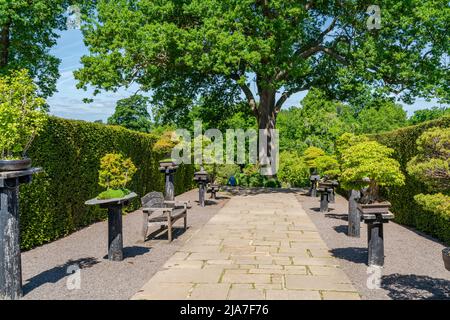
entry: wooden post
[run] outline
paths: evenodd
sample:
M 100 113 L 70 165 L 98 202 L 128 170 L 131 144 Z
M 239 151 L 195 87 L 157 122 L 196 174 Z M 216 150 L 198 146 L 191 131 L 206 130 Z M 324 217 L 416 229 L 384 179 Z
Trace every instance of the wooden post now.
M 360 192 L 356 190 L 351 190 L 349 195 L 348 208 L 348 236 L 353 237 L 360 237 L 360 227 L 361 217 L 360 212 L 357 208 L 357 203 L 360 198 Z
M 22 297 L 21 253 L 20 248 L 19 223 L 18 194 L 19 178 L 12 178 L 10 179 L 0 179 L 0 299 L 5 300 L 14 300 Z
M 108 259 L 112 261 L 123 261 L 123 246 L 122 223 L 122 203 L 117 205 L 112 205 L 108 206 Z
M 383 226 L 383 222 L 375 221 L 367 224 L 368 230 L 368 265 L 383 266 L 384 264 L 384 247 Z
M 85 202 L 86 205 L 99 205 L 100 207 L 108 210 L 108 259 L 112 261 L 123 261 L 123 242 L 122 219 L 122 208 L 128 205 L 131 199 L 137 197 L 137 193 L 132 192 L 121 199 L 99 199 L 95 198 Z M 145 226 L 142 231 L 145 240 L 146 231 Z M 146 215 L 144 212 L 144 220 Z
M 30 168 L 28 169 L 8 172 L 4 171 L 0 172 L 0 300 L 12 300 L 19 299 L 22 295 L 22 275 L 21 264 L 19 206 L 19 188 L 20 184 L 31 183 L 33 173 L 41 172 L 42 168 Z
M 200 182 L 199 185 L 199 202 L 202 208 L 203 207 L 205 206 L 205 182 Z
M 165 200 L 170 201 L 174 201 L 175 195 L 174 197 L 175 192 L 174 187 L 174 171 L 172 170 L 166 169 L 165 174 Z
M 317 185 L 320 178 L 320 176 L 314 173 L 310 177 L 311 186 L 310 188 L 309 195 L 312 197 L 316 197 L 317 195 Z
M 319 189 L 320 195 L 320 212 L 328 212 L 328 208 L 329 196 L 330 190 L 326 188 L 324 189 Z
M 332 188 L 329 193 L 329 203 L 335 203 L 335 195 L 334 188 Z
M 384 266 L 384 245 L 383 224 L 388 222 L 394 219 L 394 215 L 388 211 L 390 204 L 389 202 L 380 202 L 382 203 L 364 204 L 358 204 L 358 209 L 362 214 L 364 221 L 367 225 L 368 231 L 368 265 L 380 266 Z

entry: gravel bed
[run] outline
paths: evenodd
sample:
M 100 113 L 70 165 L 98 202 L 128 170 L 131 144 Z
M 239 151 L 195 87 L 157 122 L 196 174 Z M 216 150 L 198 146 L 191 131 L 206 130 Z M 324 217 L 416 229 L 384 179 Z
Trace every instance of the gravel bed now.
M 297 197 L 315 224 L 324 240 L 334 256 L 338 258 L 343 269 L 350 278 L 364 299 L 393 299 L 397 300 L 434 299 L 450 299 L 450 271 L 445 270 L 441 252 L 445 245 L 438 241 L 413 229 L 391 222 L 384 225 L 385 258 L 385 264 L 382 270 L 381 289 L 369 289 L 375 283 L 369 279 L 374 271 L 368 271 L 367 260 L 367 228 L 365 224 L 361 223 L 361 238 L 352 238 L 347 236 L 347 222 L 348 203 L 346 199 L 340 196 L 336 196 L 336 203 L 330 205 L 330 211 L 326 214 L 319 212 L 319 198 L 311 198 L 302 193 L 297 193 Z
M 23 253 L 22 258 L 24 299 L 90 299 L 113 299 L 128 299 L 135 294 L 192 235 L 199 231 L 202 226 L 223 207 L 228 198 L 218 192 L 218 200 L 209 200 L 204 208 L 198 206 L 198 190 L 193 190 L 176 197 L 177 200 L 190 200 L 193 208 L 188 211 L 188 228 L 185 233 L 182 227 L 183 219 L 178 220 L 175 224 L 176 229 L 173 242 L 167 243 L 167 233 L 162 233 L 144 243 L 141 238 L 140 231 L 142 227 L 142 212 L 138 210 L 123 217 L 124 259 L 121 263 L 107 260 L 107 222 L 99 222 L 61 239 Z M 77 267 L 79 267 L 80 283 L 80 289 L 73 289 L 76 285 L 75 276 L 69 272 Z

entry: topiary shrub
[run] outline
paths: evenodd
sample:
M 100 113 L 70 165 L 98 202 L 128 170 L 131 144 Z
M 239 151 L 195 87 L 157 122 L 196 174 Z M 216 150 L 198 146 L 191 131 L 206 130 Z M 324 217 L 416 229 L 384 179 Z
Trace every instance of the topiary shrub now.
M 439 119 L 425 122 L 418 125 L 402 128 L 391 132 L 368 136 L 371 140 L 375 140 L 395 150 L 392 156 L 400 163 L 402 171 L 406 174 L 405 185 L 391 190 L 381 190 L 383 194 L 392 204 L 391 210 L 395 215 L 395 221 L 407 225 L 417 228 L 419 230 L 444 241 L 450 244 L 450 240 L 442 235 L 445 234 L 450 234 L 450 224 L 444 223 L 428 211 L 417 205 L 414 197 L 419 194 L 425 194 L 430 192 L 430 187 L 420 179 L 413 175 L 407 174 L 407 163 L 418 154 L 416 140 L 427 130 L 433 128 L 450 128 L 450 116 L 445 116 Z
M 424 132 L 417 140 L 417 155 L 412 158 L 407 164 L 407 172 L 423 182 L 428 187 L 429 191 L 437 194 L 425 194 L 421 193 L 414 196 L 415 201 L 427 212 L 431 215 L 430 220 L 434 220 L 438 226 L 435 232 L 438 236 L 445 241 L 450 242 L 450 128 L 433 128 Z
M 414 200 L 418 203 L 423 210 L 428 213 L 427 219 L 419 220 L 419 224 L 420 228 L 429 232 L 433 234 L 437 237 L 445 242 L 450 244 L 450 196 L 440 193 L 435 194 L 419 194 L 414 196 Z
M 431 190 L 435 191 L 450 192 L 450 128 L 434 128 L 424 132 L 417 140 L 417 155 L 412 158 L 407 164 L 407 169 L 408 173 L 423 181 Z

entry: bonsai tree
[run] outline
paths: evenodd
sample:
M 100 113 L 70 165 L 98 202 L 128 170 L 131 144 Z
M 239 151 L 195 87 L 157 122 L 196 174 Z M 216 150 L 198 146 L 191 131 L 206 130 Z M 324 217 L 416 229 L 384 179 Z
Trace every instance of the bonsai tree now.
M 417 140 L 417 146 L 418 154 L 409 161 L 407 165 L 407 172 L 421 181 L 429 188 L 431 194 L 419 194 L 413 197 L 421 207 L 430 212 L 436 213 L 450 218 L 450 128 L 434 128 L 424 132 Z
M 319 173 L 328 177 L 331 178 L 337 177 L 339 173 L 339 164 L 337 160 L 334 156 L 326 155 L 325 151 L 318 147 L 310 146 L 304 152 L 303 157 L 303 161 L 310 170 L 310 172 L 314 172 Z
M 178 140 L 176 135 L 174 131 L 165 131 L 160 137 L 154 145 L 153 147 L 153 151 L 164 154 L 164 159 L 161 160 L 161 162 L 166 162 L 164 161 L 170 162 L 172 161 L 171 156 L 172 149 L 177 145 L 179 141 Z
M 35 137 L 42 131 L 47 119 L 45 107 L 45 100 L 37 96 L 37 87 L 29 75 L 27 70 L 13 71 L 10 75 L 0 76 L 0 158 L 7 160 L 18 160 L 26 157 L 27 151 Z
M 303 160 L 304 162 L 310 170 L 310 171 L 314 171 L 317 169 L 316 166 L 316 158 L 320 157 L 325 155 L 325 151 L 317 147 L 311 146 L 304 151 L 303 156 Z
M 342 153 L 350 147 L 360 143 L 368 142 L 370 140 L 364 135 L 356 135 L 352 133 L 345 133 L 338 137 L 337 139 L 335 148 L 338 161 L 340 161 Z
M 315 162 L 315 166 L 320 174 L 327 177 L 329 179 L 334 179 L 338 177 L 340 173 L 339 163 L 338 162 L 335 156 L 327 155 L 323 155 L 318 157 L 317 157 L 314 162 Z
M 99 185 L 108 189 L 102 193 L 96 198 L 101 199 L 108 199 L 121 198 L 131 193 L 131 190 L 126 189 L 126 185 L 130 182 L 137 169 L 130 158 L 125 159 L 121 154 L 110 153 L 105 155 L 101 160 L 100 164 L 99 179 Z
M 391 158 L 394 150 L 378 143 L 374 141 L 369 141 L 355 144 L 341 153 L 341 167 L 342 171 L 340 181 L 343 188 L 348 190 L 355 189 L 355 190 L 367 188 L 368 197 L 361 202 L 373 203 L 381 200 L 379 196 L 379 187 L 384 186 L 400 186 L 404 184 L 404 176 L 401 171 L 399 163 L 395 159 Z

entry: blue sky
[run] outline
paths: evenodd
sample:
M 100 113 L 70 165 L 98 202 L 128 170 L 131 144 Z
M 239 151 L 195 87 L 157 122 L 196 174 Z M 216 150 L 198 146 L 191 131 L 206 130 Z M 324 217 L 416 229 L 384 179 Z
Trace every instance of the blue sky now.
M 57 83 L 57 88 L 58 92 L 51 97 L 47 99 L 50 109 L 50 113 L 57 116 L 65 118 L 90 121 L 101 120 L 106 121 L 107 118 L 114 113 L 115 104 L 117 100 L 128 97 L 135 92 L 137 88 L 135 87 L 128 90 L 122 89 L 117 92 L 103 92 L 95 97 L 92 94 L 92 90 L 84 91 L 76 88 L 76 81 L 73 76 L 73 71 L 81 67 L 80 58 L 84 55 L 89 53 L 83 42 L 83 38 L 80 30 L 72 30 L 60 32 L 60 37 L 56 46 L 51 51 L 55 56 L 61 59 L 60 72 L 61 76 Z M 426 101 L 422 99 L 418 99 L 413 105 L 403 105 L 410 116 L 415 110 L 427 108 L 437 105 L 436 103 Z M 284 109 L 293 106 L 298 106 L 300 100 L 306 95 L 306 91 L 292 96 L 284 103 Z M 83 98 L 93 98 L 94 102 L 87 104 L 83 102 Z

